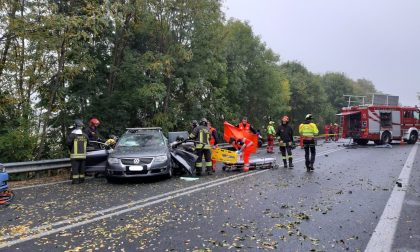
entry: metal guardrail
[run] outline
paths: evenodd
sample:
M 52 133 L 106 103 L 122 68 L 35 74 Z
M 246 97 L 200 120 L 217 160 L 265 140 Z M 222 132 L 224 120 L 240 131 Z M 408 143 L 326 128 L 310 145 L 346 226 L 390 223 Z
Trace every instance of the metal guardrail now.
M 70 168 L 71 166 L 69 157 L 64 159 L 45 160 L 37 161 L 20 162 L 12 163 L 4 163 L 3 165 L 5 166 L 7 173 L 13 174 L 14 173 L 26 172 L 30 172 L 46 170 L 60 169 L 65 168 Z
M 61 169 L 65 168 L 69 168 L 71 167 L 70 160 L 69 158 L 66 158 L 62 159 L 45 160 L 35 161 L 21 162 L 9 163 L 5 163 L 3 164 L 6 169 L 7 172 L 11 174 L 16 173 L 27 172 L 31 172 L 47 170 Z M 222 143 L 218 146 L 224 148 L 231 146 L 227 143 Z M 295 136 L 295 142 L 297 139 L 297 142 L 300 138 Z

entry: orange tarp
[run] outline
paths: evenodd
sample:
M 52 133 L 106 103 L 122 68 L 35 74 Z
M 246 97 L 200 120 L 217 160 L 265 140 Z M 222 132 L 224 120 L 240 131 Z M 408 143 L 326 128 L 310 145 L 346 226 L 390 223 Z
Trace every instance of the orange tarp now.
M 236 139 L 240 139 L 245 138 L 251 140 L 253 143 L 252 149 L 252 153 L 256 153 L 258 145 L 258 137 L 257 135 L 247 131 L 243 131 L 227 122 L 224 122 L 224 139 L 227 143 L 232 136 Z

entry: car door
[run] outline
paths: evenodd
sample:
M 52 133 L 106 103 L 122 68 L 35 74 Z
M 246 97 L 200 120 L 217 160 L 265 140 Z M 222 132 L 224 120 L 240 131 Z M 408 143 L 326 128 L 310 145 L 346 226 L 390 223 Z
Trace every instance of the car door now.
M 107 160 L 109 155 L 112 151 L 112 149 L 111 149 L 104 144 L 99 142 L 91 141 L 87 149 L 86 166 L 85 164 L 86 170 L 86 172 L 104 172 L 107 165 Z

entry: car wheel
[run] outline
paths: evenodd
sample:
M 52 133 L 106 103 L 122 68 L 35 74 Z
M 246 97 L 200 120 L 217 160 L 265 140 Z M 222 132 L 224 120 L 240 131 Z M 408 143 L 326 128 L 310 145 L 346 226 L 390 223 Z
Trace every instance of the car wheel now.
M 407 143 L 411 144 L 415 144 L 418 140 L 418 133 L 416 131 L 412 131 L 414 132 L 411 132 L 408 140 Z
M 390 144 L 392 142 L 391 135 L 389 132 L 384 132 L 381 137 L 381 144 Z

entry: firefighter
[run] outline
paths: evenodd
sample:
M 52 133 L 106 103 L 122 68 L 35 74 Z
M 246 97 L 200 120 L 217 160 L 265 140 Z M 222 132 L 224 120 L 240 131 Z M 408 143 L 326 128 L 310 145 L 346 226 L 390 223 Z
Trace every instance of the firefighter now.
M 292 149 L 295 145 L 293 135 L 293 130 L 291 126 L 289 124 L 289 117 L 286 115 L 282 117 L 281 122 L 277 129 L 277 135 L 279 139 L 280 150 L 282 157 L 284 165 L 284 168 L 287 168 L 287 158 L 289 163 L 289 168 L 293 168 L 294 167 L 293 162 Z M 286 152 L 287 150 L 287 154 L 286 156 Z
M 210 140 L 210 133 L 207 120 L 204 118 L 202 118 L 198 126 L 194 128 L 193 132 L 189 135 L 191 139 L 195 140 L 195 150 L 198 157 L 195 164 L 196 170 L 196 176 L 200 176 L 202 172 L 202 160 L 204 155 L 206 170 L 208 175 L 211 175 L 212 171 L 211 151 Z
M 235 147 L 238 152 L 239 156 L 240 155 L 243 153 L 244 166 L 243 169 L 244 172 L 248 172 L 249 170 L 249 158 L 251 154 L 252 151 L 252 147 L 254 143 L 250 140 L 245 138 L 237 139 L 231 137 L 229 141 L 230 144 Z
M 190 127 L 192 127 L 192 131 L 190 132 L 194 131 L 194 130 L 198 125 L 198 124 L 197 120 L 193 120 L 192 122 L 192 126 Z
M 208 121 L 208 125 L 210 134 L 210 144 L 212 148 L 217 148 L 218 146 L 218 136 L 217 131 L 212 125 L 210 121 Z M 212 171 L 215 172 L 216 170 L 216 163 L 217 163 L 216 159 L 213 159 L 212 157 Z
M 274 121 L 270 121 L 268 126 L 267 127 L 267 153 L 274 153 L 274 140 L 276 133 L 274 126 Z
M 319 132 L 317 127 L 315 123 L 312 122 L 312 114 L 307 114 L 305 118 L 305 122 L 299 125 L 299 132 L 302 137 L 303 137 L 303 141 L 305 152 L 305 161 L 306 167 L 308 172 L 314 170 L 313 163 L 314 165 L 316 152 L 315 147 L 315 137 Z M 311 155 L 310 159 L 309 157 L 309 151 Z
M 89 144 L 89 139 L 87 135 L 82 131 L 82 127 L 84 126 L 82 121 L 78 119 L 75 122 L 75 127 L 69 135 L 67 139 L 67 144 L 69 148 L 70 152 L 71 165 L 72 169 L 72 184 L 76 184 L 84 182 L 85 176 L 85 171 L 86 149 L 88 142 Z
M 253 134 L 257 134 L 257 132 L 248 122 L 248 121 L 247 117 L 243 117 L 242 122 L 237 125 L 236 127 L 238 128 L 242 131 L 252 132 Z
M 339 138 L 340 127 L 339 126 L 336 122 L 334 125 L 334 141 L 335 141 L 337 142 Z
M 96 118 L 92 118 L 89 122 L 89 127 L 85 129 L 84 133 L 87 135 L 90 141 L 94 141 L 103 142 L 103 140 L 99 137 L 98 130 L 98 126 L 100 125 L 100 121 Z
M 329 142 L 330 141 L 332 142 L 334 139 L 335 125 L 334 125 L 331 123 L 330 122 L 328 134 L 329 138 Z
M 328 124 L 327 123 L 324 127 L 325 141 L 326 142 L 330 141 L 329 140 L 329 137 L 330 125 Z

